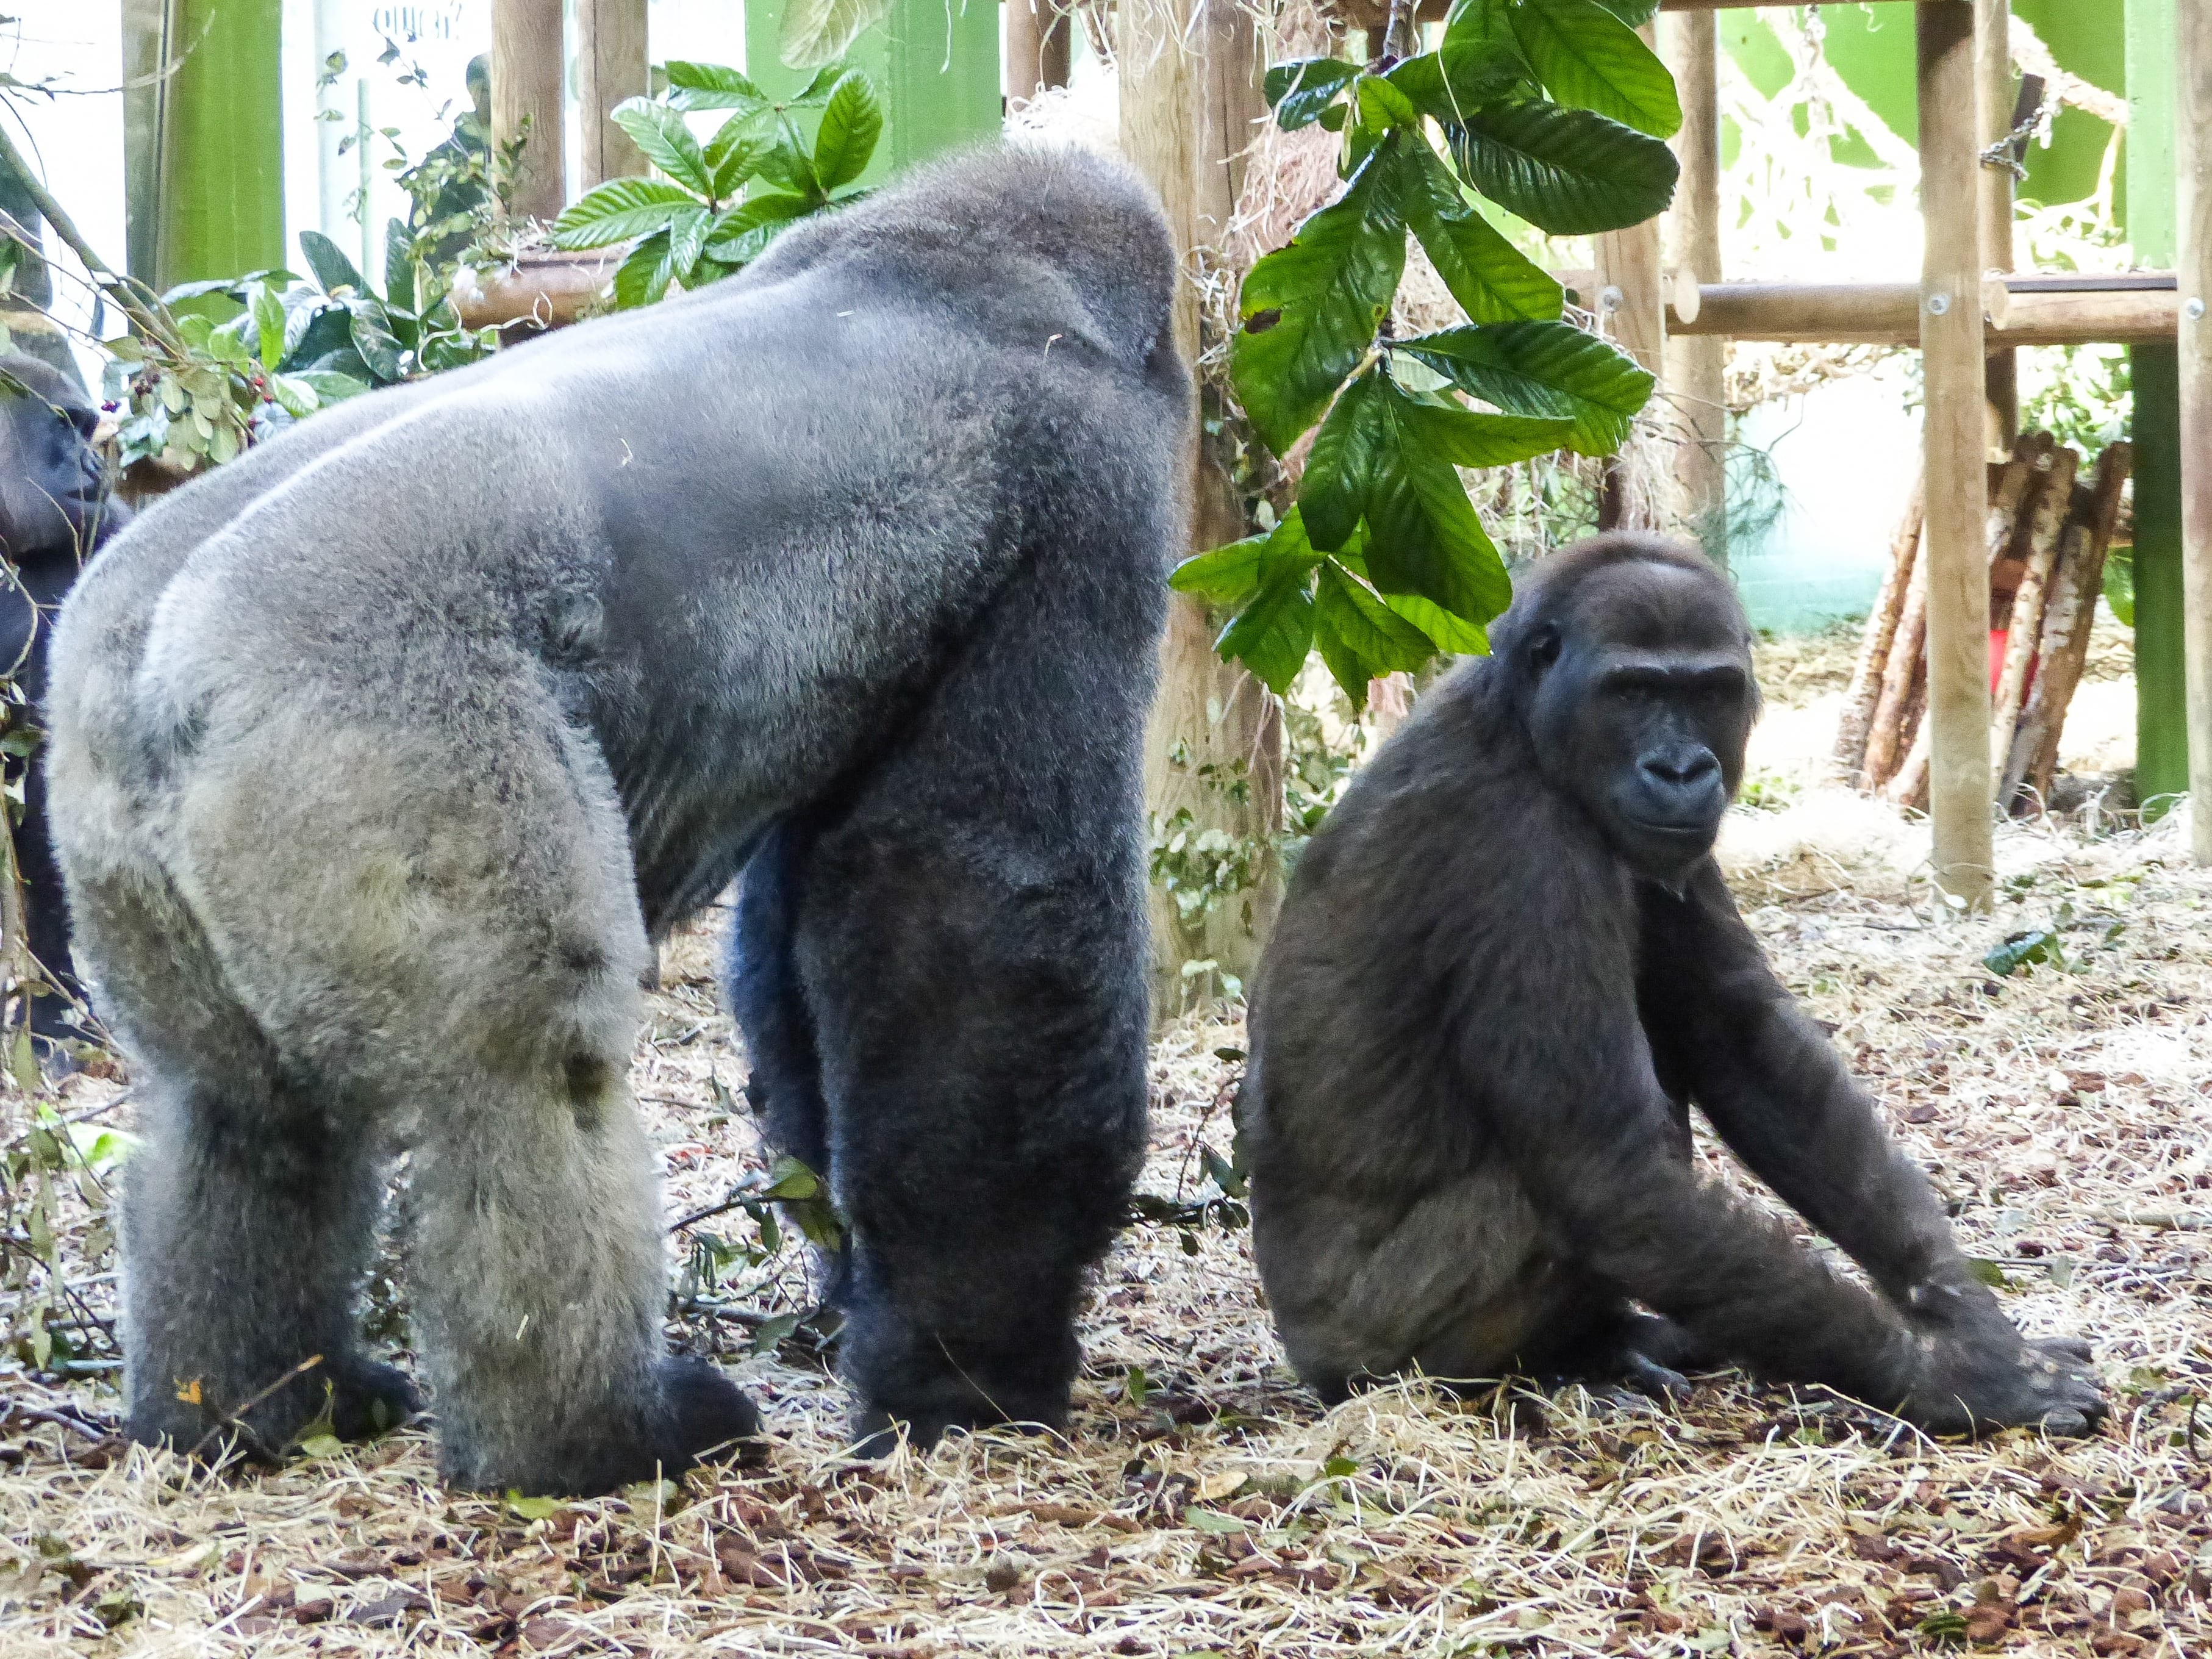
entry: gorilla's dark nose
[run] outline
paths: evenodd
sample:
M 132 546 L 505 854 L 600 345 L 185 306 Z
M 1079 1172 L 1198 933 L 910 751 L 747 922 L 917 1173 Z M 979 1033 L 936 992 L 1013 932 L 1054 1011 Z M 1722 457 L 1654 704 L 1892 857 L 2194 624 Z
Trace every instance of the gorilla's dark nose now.
M 1670 790 L 1680 791 L 1702 787 L 1718 775 L 1718 761 L 1710 750 L 1702 746 L 1686 745 L 1677 748 L 1650 752 L 1642 757 L 1638 765 L 1649 781 Z

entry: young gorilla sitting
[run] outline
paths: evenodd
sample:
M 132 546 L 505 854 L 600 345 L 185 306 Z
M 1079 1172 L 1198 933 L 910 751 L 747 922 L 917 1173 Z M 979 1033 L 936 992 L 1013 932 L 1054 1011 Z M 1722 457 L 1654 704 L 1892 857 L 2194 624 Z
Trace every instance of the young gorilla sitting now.
M 1740 1362 L 1768 1379 L 1826 1383 L 1941 1432 L 2037 1423 L 2053 1433 L 2084 1433 L 2106 1411 L 2081 1345 L 2023 1340 L 1963 1260 L 1927 1180 L 1886 1138 L 1871 1101 L 1770 969 L 1709 855 L 1759 708 L 1745 617 L 1727 580 L 1695 550 L 1647 537 L 1614 534 L 1587 542 L 1539 566 L 1492 634 L 1493 653 L 1449 677 L 1358 779 L 1303 857 L 1257 981 L 1240 1116 L 1250 1158 L 1256 1255 L 1279 1330 L 1299 1375 L 1332 1401 L 1363 1378 L 1416 1368 L 1440 1378 L 1595 1372 L 1674 1382 L 1674 1368 L 1705 1360 Z M 1692 1100 L 1749 1168 L 1865 1269 L 1879 1296 L 1829 1271 L 1781 1225 L 1694 1174 L 1686 1108 Z

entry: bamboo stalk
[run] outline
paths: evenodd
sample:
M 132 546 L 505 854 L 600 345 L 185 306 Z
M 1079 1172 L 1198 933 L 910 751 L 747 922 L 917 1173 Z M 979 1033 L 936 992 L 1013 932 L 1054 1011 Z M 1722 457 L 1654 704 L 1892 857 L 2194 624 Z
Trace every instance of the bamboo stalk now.
M 2024 571 L 2011 603 L 2006 654 L 1994 700 L 1991 733 L 1993 765 L 2001 773 L 2008 762 L 2014 733 L 2022 708 L 2030 669 L 2037 659 L 2047 595 L 2064 530 L 2069 526 L 2081 458 L 2074 449 L 2063 446 L 2053 452 L 2050 477 L 2041 491 L 2034 511 Z
M 1882 690 L 1884 676 L 1916 569 L 1924 504 L 1923 482 L 1917 475 L 1906 508 L 1893 538 L 1891 561 L 1870 614 L 1838 726 L 1834 759 L 1839 775 L 1855 779 L 1863 768 L 1873 717 Z
M 2084 667 L 2107 550 L 2118 518 L 2123 486 L 2132 466 L 2132 447 L 2117 441 L 2101 453 L 2086 511 L 2072 519 L 2066 528 L 2046 600 L 2039 652 L 2041 663 L 2014 732 L 1999 799 L 2014 812 L 2048 794 L 2066 712 Z

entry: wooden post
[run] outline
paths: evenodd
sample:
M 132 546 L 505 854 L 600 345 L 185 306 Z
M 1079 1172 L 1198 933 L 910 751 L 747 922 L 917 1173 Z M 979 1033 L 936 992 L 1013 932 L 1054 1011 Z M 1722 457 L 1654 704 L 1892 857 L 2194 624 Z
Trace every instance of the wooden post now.
M 1946 895 L 1975 910 L 1988 908 L 1994 884 L 1988 659 L 1989 586 L 1983 527 L 1986 509 L 1983 326 L 1976 194 L 1975 13 L 1970 0 L 1930 0 L 1916 9 L 1921 200 L 1925 236 L 1921 324 L 1924 387 L 1925 509 L 1923 556 L 1928 570 L 1927 635 L 1929 795 L 1936 881 Z
M 2212 320 L 2205 314 L 2212 301 L 2212 141 L 2203 134 L 2204 124 L 2212 120 L 2212 21 L 2199 3 L 2177 7 L 2177 270 L 2182 303 L 2179 337 L 2185 702 L 2193 855 L 2200 864 L 2212 863 Z
M 629 136 L 609 118 L 615 106 L 629 97 L 647 95 L 650 88 L 647 33 L 647 0 L 574 0 L 577 36 L 574 45 L 580 143 L 574 185 L 579 195 L 611 179 L 643 174 L 648 168 L 644 156 Z
M 563 39 L 562 0 L 492 0 L 492 125 L 495 147 L 501 149 L 527 131 L 514 184 L 511 208 L 515 216 L 550 221 L 557 216 L 565 204 L 563 125 Z
M 1660 20 L 1662 57 L 1675 76 L 1685 121 L 1674 143 L 1682 172 L 1667 223 L 1667 254 L 1676 272 L 1701 285 L 1721 281 L 1720 134 L 1717 90 L 1717 25 L 1711 12 L 1669 15 Z M 1663 386 L 1680 437 L 1674 458 L 1685 529 L 1724 566 L 1728 555 L 1725 493 L 1726 422 L 1724 375 L 1727 341 L 1716 337 L 1675 337 L 1665 335 Z
M 1664 301 L 1662 287 L 1661 221 L 1656 218 L 1620 230 L 1599 234 L 1593 239 L 1600 312 L 1606 316 L 1605 332 L 1623 349 L 1663 381 L 1665 348 Z M 1662 528 L 1675 518 L 1671 468 L 1664 471 L 1651 464 L 1655 458 L 1636 453 L 1632 438 L 1630 448 L 1607 463 L 1598 511 L 1598 528 Z M 1638 30 L 1649 45 L 1655 40 L 1654 27 L 1648 21 Z
M 2006 137 L 2014 124 L 2015 106 L 2009 49 L 2010 0 L 1976 0 L 1976 108 L 1979 149 L 1985 150 Z M 2007 161 L 1980 162 L 1977 204 L 1983 271 L 2009 272 L 2014 264 L 2014 181 Z M 1985 360 L 1986 437 L 1990 451 L 2008 454 L 2017 429 L 2017 353 L 2002 349 L 1989 353 Z
M 1212 994 L 1224 976 L 1248 983 L 1279 898 L 1281 877 L 1273 851 L 1283 814 L 1280 709 L 1261 681 L 1215 655 L 1216 620 L 1195 598 L 1173 595 L 1161 659 L 1162 679 L 1146 736 L 1146 803 L 1156 825 L 1187 809 L 1197 828 L 1221 828 L 1251 854 L 1253 884 L 1187 927 L 1155 891 L 1156 1012 L 1165 1016 Z M 1243 173 L 1243 154 L 1265 108 L 1260 88 L 1261 62 L 1251 14 L 1233 0 L 1122 0 L 1116 15 L 1121 152 L 1158 191 L 1188 278 L 1194 278 L 1224 236 Z M 1240 502 L 1202 432 L 1194 423 L 1192 550 L 1215 545 L 1246 533 Z M 1201 339 L 1198 286 L 1188 279 L 1179 287 L 1173 324 L 1186 361 L 1196 362 Z M 1215 974 L 1184 979 L 1186 963 L 1214 962 Z
M 1071 71 L 1073 21 L 1069 10 L 1057 0 L 1004 0 L 1005 97 L 1010 111 L 1026 104 L 1046 89 L 1066 86 Z

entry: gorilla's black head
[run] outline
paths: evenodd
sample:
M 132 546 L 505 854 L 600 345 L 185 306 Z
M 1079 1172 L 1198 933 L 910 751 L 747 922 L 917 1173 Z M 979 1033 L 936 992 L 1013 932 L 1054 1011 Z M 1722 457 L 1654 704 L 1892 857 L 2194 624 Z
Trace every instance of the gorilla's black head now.
M 80 556 L 93 550 L 104 511 L 121 516 L 118 509 L 103 508 L 101 465 L 90 441 L 99 417 L 82 391 L 50 365 L 21 353 L 0 356 L 0 553 L 19 562 L 35 556 L 67 550 Z
M 1722 816 L 1741 781 L 1747 740 L 1759 708 L 1746 617 L 1728 579 L 1695 549 L 1648 535 L 1620 533 L 1594 538 L 1545 562 L 1523 580 L 1512 608 L 1492 630 L 1493 653 L 1510 681 L 1544 780 L 1587 810 L 1623 859 L 1640 873 L 1672 885 L 1712 847 Z

